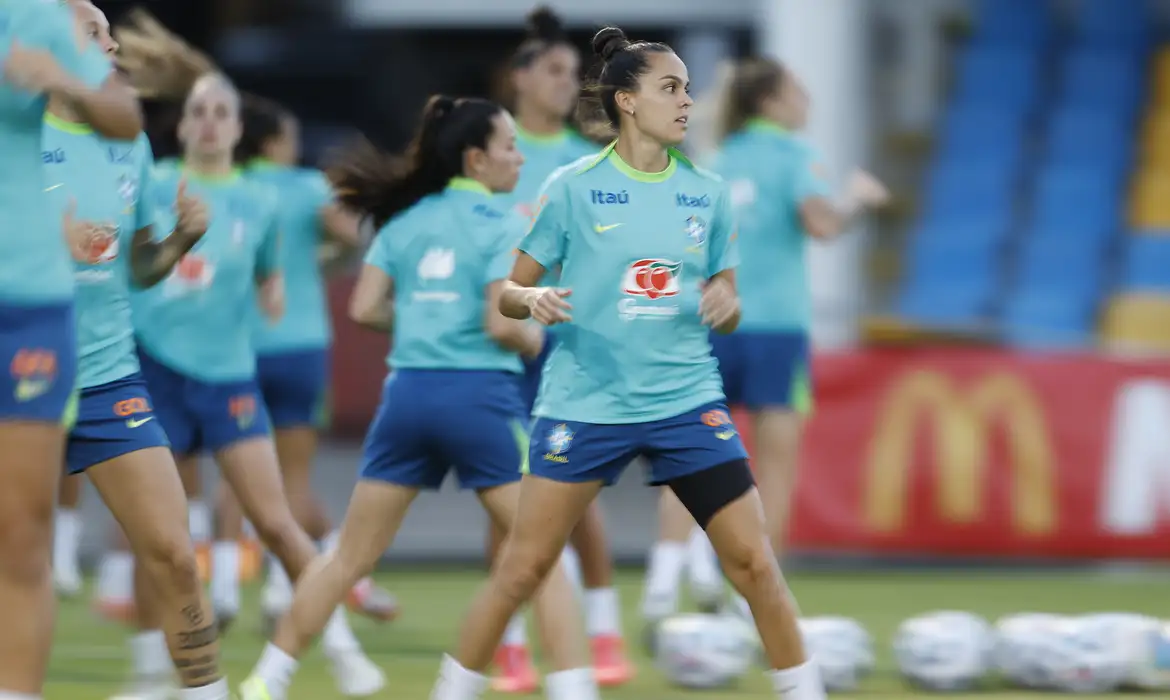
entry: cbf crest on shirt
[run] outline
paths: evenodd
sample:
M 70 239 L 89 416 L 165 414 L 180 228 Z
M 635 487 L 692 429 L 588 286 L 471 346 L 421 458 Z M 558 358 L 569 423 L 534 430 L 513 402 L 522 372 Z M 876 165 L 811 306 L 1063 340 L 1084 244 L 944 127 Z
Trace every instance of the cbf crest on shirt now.
M 149 183 L 152 161 L 151 147 L 144 134 L 131 143 L 100 138 L 88 126 L 65 121 L 46 113 L 44 120 L 42 160 L 51 215 L 59 227 L 66 209 L 72 209 L 74 218 L 92 228 L 85 259 L 72 262 L 76 287 L 75 308 L 79 350 L 79 387 L 99 386 L 128 376 L 138 370 L 130 308 L 130 276 L 128 253 L 134 232 L 152 225 L 152 204 L 142 201 L 142 193 Z
M 176 166 L 161 166 L 153 171 L 151 199 L 158 232 L 172 231 L 176 223 L 175 204 L 179 182 L 186 176 L 188 194 L 204 201 L 209 208 L 209 230 L 161 283 L 133 295 L 134 321 L 140 344 L 154 357 L 179 372 L 207 381 L 238 381 L 254 376 L 255 360 L 251 339 L 256 306 L 255 280 L 266 277 L 279 269 L 279 238 L 276 194 L 268 186 L 242 178 L 239 172 L 219 178 L 199 177 Z
M 546 377 L 535 411 L 537 416 L 595 423 L 628 423 L 660 420 L 722 398 L 721 381 L 709 348 L 708 331 L 698 315 L 702 287 L 714 275 L 739 264 L 728 190 L 719 177 L 698 167 L 673 150 L 669 167 L 661 173 L 639 173 L 624 162 L 611 147 L 559 170 L 546 182 L 529 232 L 520 248 L 547 269 L 562 267 L 560 286 L 572 289 L 573 321 L 558 332 L 559 343 L 545 367 Z

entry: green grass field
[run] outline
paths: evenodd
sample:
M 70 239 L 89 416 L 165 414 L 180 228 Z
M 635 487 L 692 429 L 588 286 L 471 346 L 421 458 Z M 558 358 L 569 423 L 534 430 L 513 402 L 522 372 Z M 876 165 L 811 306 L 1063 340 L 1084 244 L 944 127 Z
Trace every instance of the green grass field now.
M 939 609 L 967 609 L 992 619 L 1012 612 L 1033 611 L 1073 614 L 1100 611 L 1125 611 L 1167 617 L 1164 579 L 1148 575 L 1120 576 L 1068 573 L 982 574 L 976 571 L 958 574 L 929 572 L 877 573 L 868 572 L 796 576 L 791 582 L 806 615 L 845 615 L 861 620 L 875 637 L 880 653 L 878 673 L 855 695 L 868 700 L 921 697 L 903 687 L 894 674 L 888 642 L 898 622 L 916 613 Z M 440 656 L 454 638 L 459 620 L 482 573 L 434 571 L 385 572 L 378 578 L 399 596 L 405 612 L 397 622 L 382 628 L 356 618 L 354 625 L 367 651 L 387 672 L 391 683 L 379 697 L 426 700 Z M 99 700 L 119 690 L 126 673 L 123 629 L 95 619 L 85 598 L 63 602 L 58 621 L 56 646 L 45 697 L 51 700 Z M 762 674 L 751 674 L 738 689 L 707 693 L 670 689 L 634 644 L 632 648 L 641 666 L 639 677 L 625 688 L 604 693 L 611 700 L 676 700 L 700 698 L 766 699 L 772 697 Z M 261 650 L 255 588 L 245 598 L 245 612 L 225 639 L 223 655 L 233 683 L 242 680 Z M 308 656 L 294 686 L 292 700 L 330 700 L 338 697 L 319 652 Z M 637 614 L 641 572 L 628 571 L 620 575 L 628 638 L 640 639 Z M 1005 700 L 1032 696 L 1014 690 L 949 698 L 995 698 Z

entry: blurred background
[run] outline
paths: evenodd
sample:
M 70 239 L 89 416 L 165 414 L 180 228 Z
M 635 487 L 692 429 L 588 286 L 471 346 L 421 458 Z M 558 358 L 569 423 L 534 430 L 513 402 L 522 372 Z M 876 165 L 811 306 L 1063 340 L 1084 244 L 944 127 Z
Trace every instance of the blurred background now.
M 855 164 L 874 170 L 894 191 L 893 205 L 832 244 L 815 244 L 811 249 L 817 410 L 808 427 L 793 522 L 794 548 L 816 562 L 934 558 L 1025 561 L 1154 560 L 1170 556 L 1170 285 L 1170 54 L 1160 47 L 1170 35 L 1170 0 L 550 0 L 584 50 L 598 26 L 614 22 L 636 38 L 666 40 L 686 59 L 699 100 L 713 85 L 721 62 L 758 52 L 781 57 L 809 85 L 814 107 L 807 136 L 822 153 L 830 178 L 839 183 Z M 221 0 L 131 3 L 101 2 L 113 22 L 134 5 L 142 6 L 215 59 L 241 87 L 289 105 L 302 120 L 306 164 L 314 165 L 329 148 L 358 130 L 388 148 L 403 146 L 426 96 L 436 92 L 499 96 L 531 0 Z M 353 277 L 342 273 L 331 282 L 335 330 L 332 440 L 321 458 L 316 480 L 336 516 L 341 515 L 356 473 L 359 442 L 377 401 L 388 340 L 355 327 L 342 313 Z M 392 552 L 403 559 L 480 560 L 483 518 L 469 495 L 446 491 L 420 499 Z M 635 469 L 604 497 L 615 554 L 624 561 L 641 561 L 655 533 L 655 497 Z M 86 529 L 87 560 L 104 545 L 105 527 Z M 107 517 L 92 492 L 84 501 L 91 523 Z M 700 123 L 690 146 L 701 157 L 704 145 Z

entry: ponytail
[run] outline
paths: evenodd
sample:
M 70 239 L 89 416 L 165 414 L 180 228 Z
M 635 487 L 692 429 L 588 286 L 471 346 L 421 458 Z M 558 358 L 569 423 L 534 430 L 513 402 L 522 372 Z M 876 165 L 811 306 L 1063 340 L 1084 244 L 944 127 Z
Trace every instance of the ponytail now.
M 394 216 L 411 207 L 427 196 L 442 191 L 451 179 L 463 174 L 463 153 L 470 148 L 485 149 L 494 127 L 492 119 L 502 111 L 498 104 L 487 100 L 436 95 L 425 106 L 418 129 L 403 158 L 382 152 L 365 139 L 337 153 L 325 170 L 342 204 L 370 216 L 376 228 L 380 228 Z

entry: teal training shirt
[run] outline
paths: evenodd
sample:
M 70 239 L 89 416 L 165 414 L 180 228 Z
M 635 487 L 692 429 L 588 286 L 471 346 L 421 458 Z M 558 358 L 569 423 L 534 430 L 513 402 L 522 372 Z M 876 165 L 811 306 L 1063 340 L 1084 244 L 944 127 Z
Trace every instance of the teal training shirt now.
M 428 196 L 387 223 L 377 234 L 365 262 L 382 270 L 394 280 L 394 342 L 386 363 L 396 370 L 412 369 L 499 370 L 516 373 L 523 371 L 518 355 L 498 345 L 488 334 L 485 325 L 486 286 L 507 278 L 513 264 L 515 247 L 524 221 L 498 208 L 488 189 L 474 180 L 455 178 L 443 192 Z
M 324 281 L 318 257 L 322 236 L 320 209 L 333 200 L 331 187 L 320 171 L 278 165 L 263 160 L 249 164 L 246 174 L 248 178 L 271 187 L 279 197 L 279 223 L 281 234 L 281 268 L 285 278 L 287 311 L 283 319 L 272 325 L 258 313 L 254 341 L 257 354 L 263 354 L 327 348 L 331 340 L 331 326 Z
M 807 331 L 811 320 L 811 304 L 806 260 L 808 236 L 801 219 L 800 207 L 808 198 L 828 196 L 829 188 L 817 171 L 816 156 L 807 143 L 770 122 L 754 120 L 743 130 L 730 136 L 715 155 L 712 166 L 729 184 L 739 226 L 739 243 L 742 259 L 737 275 L 742 307 L 739 332 Z
M 721 379 L 709 344 L 709 330 L 698 315 L 702 287 L 712 276 L 739 264 L 729 192 L 719 177 L 695 166 L 679 153 L 672 150 L 669 167 L 661 173 L 641 173 L 623 162 L 611 146 L 558 171 L 550 179 L 538 201 L 535 220 L 520 248 L 547 269 L 561 268 L 561 286 L 571 290 L 572 322 L 558 326 L 557 344 L 547 362 L 535 414 L 540 417 L 600 424 L 625 424 L 662 420 L 723 398 Z
M 149 189 L 152 164 L 151 147 L 145 135 L 132 142 L 114 141 L 97 136 L 88 126 L 67 122 L 46 113 L 44 139 L 45 165 L 52 216 L 59 222 L 67 207 L 75 206 L 75 219 L 98 226 L 105 235 L 93 239 L 88 260 L 72 262 L 76 284 L 75 307 L 79 353 L 78 384 L 81 388 L 101 386 L 136 373 L 139 368 L 135 346 L 130 304 L 130 278 L 129 255 L 134 232 L 151 225 L 152 205 L 141 200 L 143 191 Z
M 0 303 L 26 305 L 66 303 L 73 297 L 73 277 L 69 254 L 57 220 L 53 218 L 41 173 L 43 116 L 46 106 L 46 96 L 25 91 L 7 82 L 0 76 L 0 259 Z M 71 11 L 56 0 L 4 0 L 0 5 L 0 66 L 7 57 L 14 41 L 26 48 L 46 50 L 70 73 L 80 78 L 86 74 L 83 52 L 76 44 Z
M 186 175 L 188 194 L 203 199 L 210 209 L 210 226 L 205 235 L 158 286 L 132 294 L 133 319 L 139 343 L 150 355 L 177 372 L 204 382 L 242 381 L 255 376 L 255 355 L 252 341 L 256 304 L 255 282 L 279 271 L 279 236 L 276 195 L 268 186 L 245 179 L 239 171 L 222 178 L 201 178 L 179 166 L 164 166 L 153 171 L 150 199 L 159 231 L 171 231 L 175 223 L 174 205 L 180 179 Z

